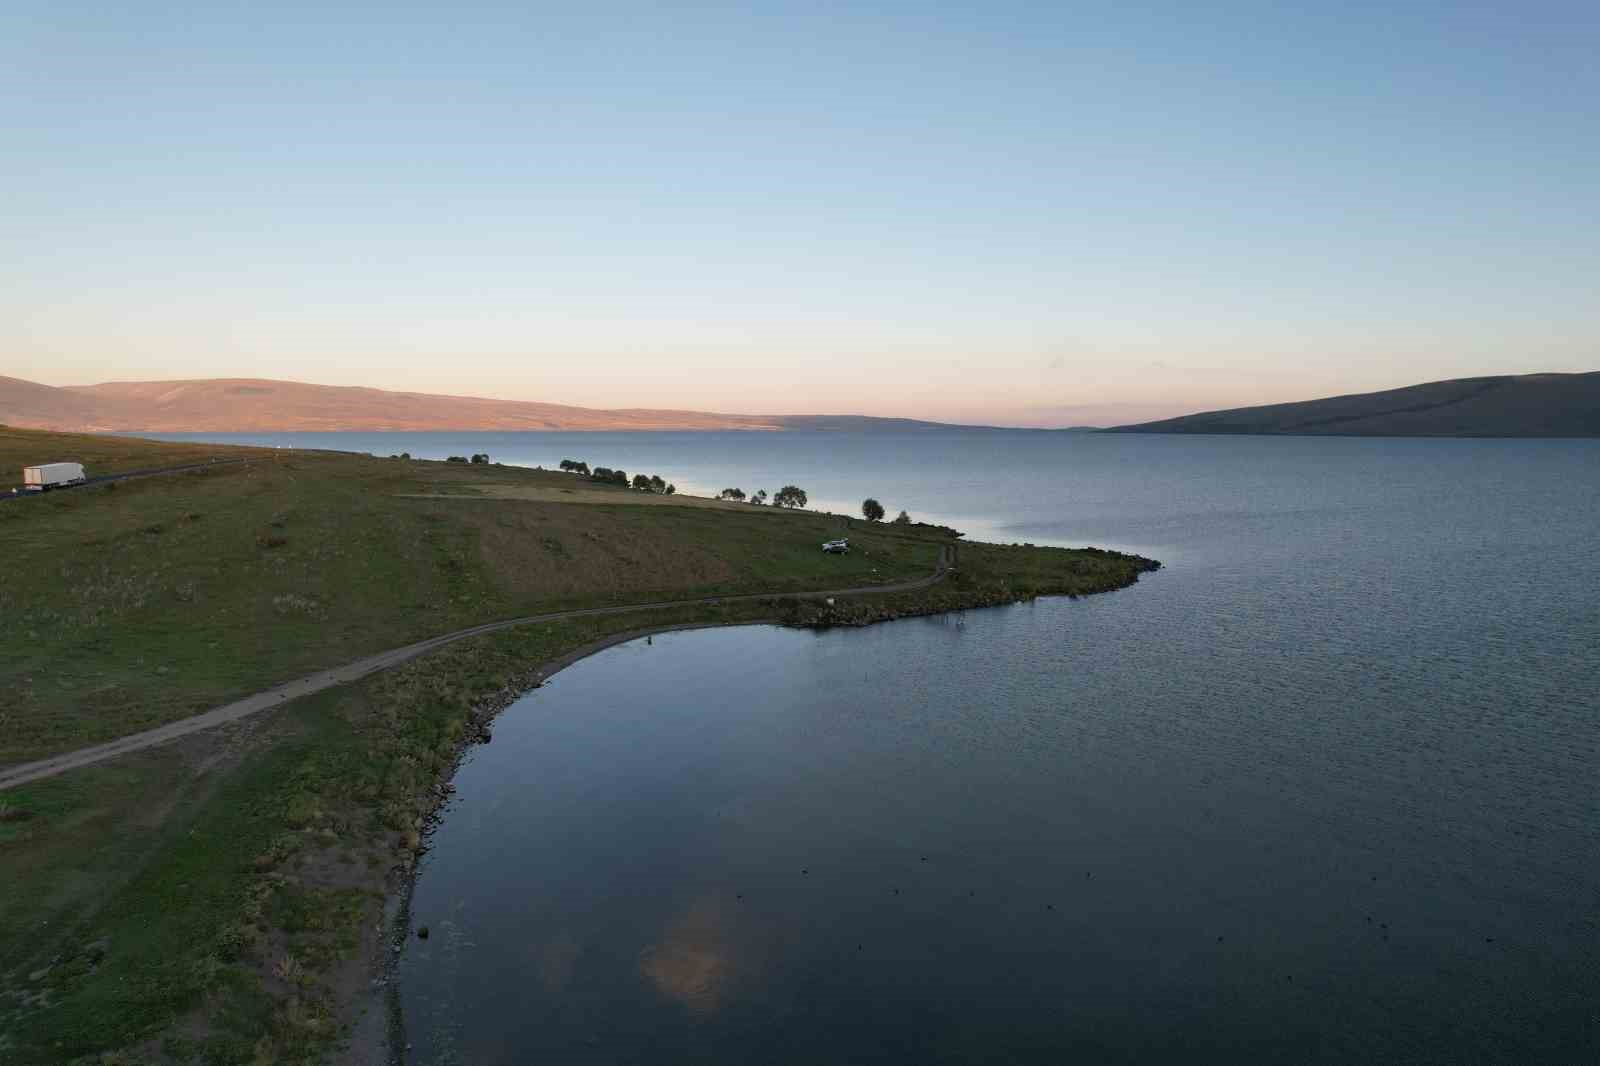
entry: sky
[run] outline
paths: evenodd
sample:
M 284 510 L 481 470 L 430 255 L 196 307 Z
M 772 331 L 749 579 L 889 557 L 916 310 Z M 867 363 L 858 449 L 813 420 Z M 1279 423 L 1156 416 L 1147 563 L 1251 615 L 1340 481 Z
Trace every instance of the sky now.
M 754 413 L 856 413 L 1023 425 L 1105 424 L 1479 374 L 1600 369 L 1600 3 L 1583 2 L 950 4 L 356 3 L 9 2 L 0 6 L 0 373 L 58 385 L 114 380 L 253 376 L 613 407 L 648 406 Z

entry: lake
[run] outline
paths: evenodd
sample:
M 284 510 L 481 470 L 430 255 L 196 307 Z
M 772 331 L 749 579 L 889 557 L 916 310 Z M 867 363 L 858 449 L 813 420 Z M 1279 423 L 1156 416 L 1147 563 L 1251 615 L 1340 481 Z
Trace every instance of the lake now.
M 1133 436 L 974 432 L 903 434 L 258 434 L 227 439 L 427 456 L 479 452 L 532 466 L 572 458 L 664 475 L 684 488 L 805 486 L 815 501 L 853 510 L 865 494 L 985 539 L 1113 546 L 1160 558 L 1167 567 L 1123 592 L 818 634 L 764 627 L 656 636 L 586 659 L 510 707 L 456 775 L 457 792 L 421 867 L 411 909 L 431 938 L 410 941 L 398 972 L 410 1061 L 611 1063 L 1246 1062 L 1579 1062 L 1600 1052 L 1600 442 Z

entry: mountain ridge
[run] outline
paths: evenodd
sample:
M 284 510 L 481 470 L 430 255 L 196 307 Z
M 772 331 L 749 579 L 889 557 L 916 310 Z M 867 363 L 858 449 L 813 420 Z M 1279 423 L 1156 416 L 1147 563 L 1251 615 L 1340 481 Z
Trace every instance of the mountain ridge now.
M 50 386 L 0 374 L 0 423 L 23 428 L 78 432 L 471 431 L 686 431 L 737 430 L 758 432 L 835 431 L 875 432 L 997 428 L 865 415 L 747 415 L 660 408 L 593 408 L 542 402 L 386 390 L 365 386 L 330 386 L 263 378 L 228 378 L 106 382 L 80 386 Z M 1600 437 L 1600 371 L 1471 377 L 1302 401 L 1219 410 L 1115 427 L 1097 432 L 1284 435 L 1483 437 Z M 1072 427 L 1049 432 L 1093 432 L 1093 427 Z
M 1367 393 L 1355 393 L 1313 400 L 1210 411 L 1150 422 L 1114 427 L 1103 432 L 1198 434 L 1543 438 L 1554 437 L 1600 437 L 1600 371 L 1577 373 L 1543 373 L 1450 379 Z
M 23 428 L 76 432 L 441 431 L 544 430 L 548 431 L 733 430 L 772 432 L 849 429 L 874 431 L 968 428 L 921 420 L 853 415 L 745 415 L 653 408 L 600 409 L 541 402 L 385 390 L 363 386 L 330 386 L 261 378 L 186 379 L 161 381 L 117 381 L 81 386 L 52 386 L 0 375 L 0 423 Z

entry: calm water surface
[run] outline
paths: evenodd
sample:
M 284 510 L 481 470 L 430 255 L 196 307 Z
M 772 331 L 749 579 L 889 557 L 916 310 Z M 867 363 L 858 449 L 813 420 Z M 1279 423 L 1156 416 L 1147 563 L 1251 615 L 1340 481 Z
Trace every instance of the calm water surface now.
M 459 791 L 420 871 L 412 911 L 433 936 L 410 942 L 399 973 L 414 1063 L 1358 1062 L 1595 1062 L 1600 1046 L 1600 442 L 1190 438 L 978 433 L 895 436 L 440 434 L 439 454 L 479 451 L 547 466 L 565 456 L 653 471 L 695 487 L 800 485 L 841 508 L 868 494 L 994 539 L 1124 546 L 1169 564 L 1124 592 L 822 634 L 758 628 L 670 635 L 617 648 L 580 663 L 508 710 L 455 778 Z M 431 454 L 413 433 L 349 448 Z

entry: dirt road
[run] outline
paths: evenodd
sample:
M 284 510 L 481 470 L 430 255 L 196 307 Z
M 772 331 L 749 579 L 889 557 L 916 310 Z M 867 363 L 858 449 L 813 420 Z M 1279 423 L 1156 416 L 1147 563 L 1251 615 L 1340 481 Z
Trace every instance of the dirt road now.
M 511 627 L 572 619 L 688 606 L 766 599 L 796 600 L 918 590 L 942 581 L 951 567 L 953 548 L 943 547 L 937 567 L 928 577 L 892 584 L 798 593 L 758 593 L 562 611 L 477 625 L 376 654 L 278 686 L 179 721 L 89 747 L 0 770 L 0 791 L 160 744 L 253 715 L 289 700 L 353 681 L 400 664 L 459 640 Z M 591 655 L 599 646 L 585 650 Z M 563 666 L 572 660 L 559 660 Z

